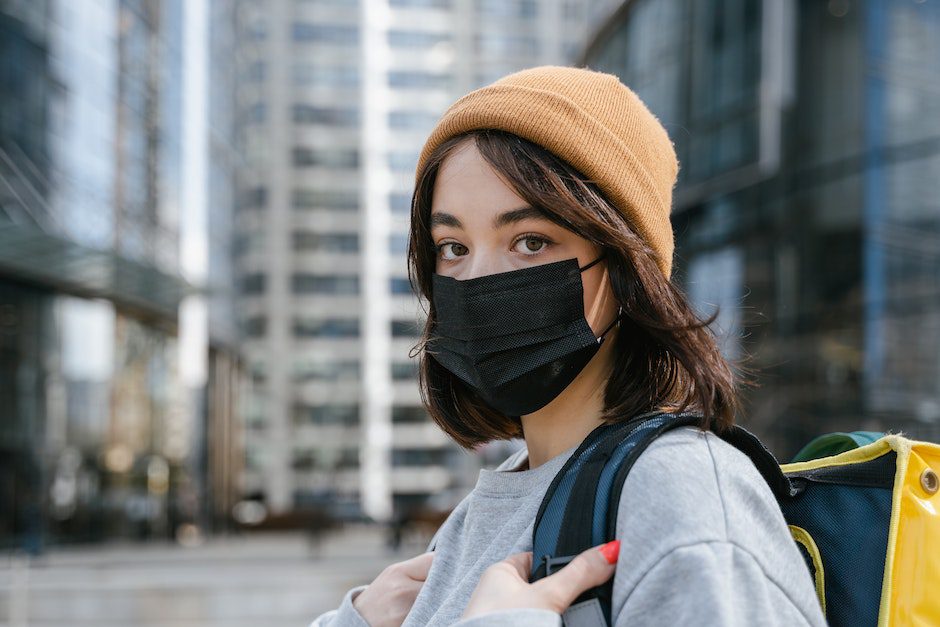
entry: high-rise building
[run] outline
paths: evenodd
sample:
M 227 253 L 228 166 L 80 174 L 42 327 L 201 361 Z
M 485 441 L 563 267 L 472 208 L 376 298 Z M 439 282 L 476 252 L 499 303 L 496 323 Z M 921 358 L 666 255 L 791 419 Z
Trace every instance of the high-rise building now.
M 940 433 L 940 168 L 940 5 L 913 0 L 786 2 L 752 0 L 639 0 L 592 3 L 586 22 L 591 37 L 580 62 L 616 74 L 637 91 L 664 124 L 676 146 L 681 165 L 673 218 L 677 241 L 676 276 L 706 314 L 720 306 L 717 324 L 730 357 L 749 357 L 761 386 L 748 392 L 749 404 L 742 420 L 763 435 L 786 458 L 814 435 L 837 430 L 892 429 L 935 440 Z
M 181 278 L 181 236 L 185 233 L 183 191 L 192 181 L 183 177 L 183 0 L 44 0 L 0 2 L 0 367 L 0 400 L 4 413 L 0 435 L 0 545 L 39 549 L 43 542 L 87 541 L 115 537 L 172 537 L 180 523 L 199 521 L 198 501 L 205 479 L 200 454 L 202 397 L 226 397 L 223 387 L 189 387 L 179 365 L 187 347 L 178 325 L 180 303 L 199 288 Z
M 366 515 L 381 521 L 456 487 L 477 462 L 472 455 L 461 454 L 429 419 L 421 405 L 410 350 L 417 341 L 423 313 L 408 284 L 405 252 L 415 163 L 424 140 L 445 107 L 462 94 L 525 66 L 567 63 L 581 45 L 581 1 L 486 0 L 243 0 L 239 5 L 239 130 L 246 164 L 239 181 L 237 227 L 237 275 L 244 354 L 253 384 L 247 420 L 245 494 L 264 499 L 273 512 L 320 506 L 338 515 Z

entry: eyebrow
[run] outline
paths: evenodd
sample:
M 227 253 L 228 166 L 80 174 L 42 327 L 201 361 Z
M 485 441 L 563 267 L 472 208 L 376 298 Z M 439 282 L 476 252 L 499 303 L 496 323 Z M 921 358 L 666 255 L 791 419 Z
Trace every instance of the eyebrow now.
M 543 212 L 533 207 L 527 205 L 501 213 L 494 218 L 493 223 L 493 228 L 497 229 L 528 219 L 547 219 Z M 463 228 L 461 221 L 454 215 L 444 212 L 436 212 L 431 214 L 430 226 L 447 226 L 457 228 Z

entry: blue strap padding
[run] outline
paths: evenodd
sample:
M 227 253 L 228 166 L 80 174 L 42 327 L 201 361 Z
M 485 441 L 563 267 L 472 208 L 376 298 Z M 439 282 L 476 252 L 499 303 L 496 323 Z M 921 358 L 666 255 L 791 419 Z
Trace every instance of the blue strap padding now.
M 606 541 L 606 529 L 609 505 L 613 497 L 611 493 L 613 481 L 622 463 L 629 453 L 643 438 L 650 431 L 662 425 L 671 416 L 659 415 L 640 424 L 628 434 L 620 444 L 615 448 L 600 477 L 595 499 L 592 529 L 592 542 L 595 546 Z
M 562 479 L 545 509 L 534 535 L 533 546 L 532 575 L 534 575 L 544 555 L 554 555 L 560 532 L 560 527 L 571 492 L 572 487 L 579 472 L 603 438 L 598 438 L 594 443 L 587 447 L 582 453 L 571 465 Z

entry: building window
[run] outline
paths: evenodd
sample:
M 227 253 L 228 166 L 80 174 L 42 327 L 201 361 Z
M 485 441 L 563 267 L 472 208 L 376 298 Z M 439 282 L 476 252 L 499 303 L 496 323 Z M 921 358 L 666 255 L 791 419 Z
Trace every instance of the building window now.
M 391 111 L 388 115 L 388 121 L 390 128 L 397 130 L 428 131 L 436 124 L 439 118 L 437 114 L 425 111 Z
M 264 122 L 266 118 L 266 111 L 267 109 L 265 103 L 255 103 L 245 108 L 243 115 L 245 124 L 260 124 Z
M 243 295 L 259 295 L 265 293 L 266 283 L 266 276 L 263 274 L 257 273 L 245 275 L 241 279 L 240 290 Z
M 402 320 L 392 320 L 390 324 L 391 335 L 396 338 L 418 338 L 421 332 L 418 323 L 414 321 Z
M 390 289 L 392 294 L 397 295 L 414 295 L 410 284 L 409 279 L 395 277 L 390 279 Z
M 324 125 L 335 127 L 353 127 L 359 124 L 359 113 L 356 107 L 341 108 L 319 107 L 303 104 L 294 104 L 292 108 L 293 122 L 300 124 Z
M 534 56 L 538 54 L 538 42 L 534 37 L 502 34 L 498 33 L 481 33 L 476 36 L 476 48 L 478 54 L 496 57 Z
M 359 209 L 359 197 L 357 192 L 310 189 L 299 189 L 292 192 L 292 206 L 296 209 L 321 209 L 345 211 L 354 211 Z
M 312 86 L 336 88 L 358 88 L 360 80 L 359 68 L 343 66 L 326 66 L 303 63 L 295 63 L 292 68 L 292 79 L 294 84 L 298 86 Z
M 742 326 L 741 321 L 741 304 L 744 300 L 743 291 L 745 261 L 743 252 L 737 247 L 729 246 L 719 250 L 694 256 L 689 262 L 687 294 L 690 302 L 702 318 L 708 317 L 717 311 L 717 317 L 711 328 L 715 333 L 718 345 L 724 357 L 730 360 L 739 358 L 741 351 Z
M 702 11 L 700 19 L 693 19 L 692 37 L 694 54 L 689 69 L 690 82 L 688 106 L 695 113 L 689 125 L 689 168 L 686 174 L 688 181 L 710 178 L 757 161 L 760 119 L 761 3 L 757 0 L 742 0 L 738 15 L 732 16 L 719 0 L 711 0 L 693 7 Z
M 248 318 L 243 321 L 243 333 L 245 337 L 252 338 L 261 338 L 265 336 L 267 327 L 267 318 L 263 316 L 256 316 L 254 317 Z
M 301 472 L 313 470 L 318 467 L 317 455 L 315 451 L 298 451 L 294 450 L 292 455 L 291 466 L 292 470 Z
M 431 420 L 426 410 L 420 406 L 392 406 L 392 422 L 395 424 L 405 424 L 424 423 Z
M 390 194 L 388 198 L 390 208 L 393 213 L 400 214 L 406 214 L 410 212 L 411 208 L 412 196 L 409 194 L 395 192 Z
M 449 33 L 406 30 L 390 30 L 387 34 L 388 43 L 391 48 L 411 49 L 427 49 L 443 42 L 450 42 L 452 38 Z
M 415 380 L 417 377 L 417 367 L 415 363 L 409 362 L 393 362 L 391 365 L 391 377 L 393 381 L 400 381 Z
M 262 82 L 265 80 L 267 72 L 267 65 L 262 61 L 255 61 L 248 65 L 245 71 L 245 80 L 250 83 L 255 83 Z
M 387 154 L 387 161 L 390 169 L 396 172 L 403 172 L 412 173 L 415 171 L 419 156 L 417 152 L 392 152 Z
M 388 75 L 388 83 L 390 87 L 397 88 L 451 89 L 453 77 L 449 74 L 444 74 L 416 71 L 390 71 Z
M 336 462 L 336 469 L 355 469 L 359 467 L 360 463 L 360 451 L 358 447 L 347 447 L 340 450 L 340 454 Z
M 354 233 L 320 233 L 312 231 L 297 231 L 292 234 L 293 250 L 298 251 L 343 252 L 359 252 L 359 235 Z
M 347 448 L 333 449 L 295 450 L 292 455 L 291 465 L 294 470 L 300 472 L 319 470 L 324 471 L 355 469 L 359 467 L 359 448 Z M 302 508 L 306 499 L 301 491 L 297 491 L 294 498 L 297 504 Z
M 251 471 L 256 471 L 263 472 L 267 466 L 263 450 L 256 446 L 248 445 L 245 450 L 245 469 Z
M 359 167 L 359 150 L 349 149 L 324 150 L 300 147 L 295 147 L 292 152 L 292 160 L 294 165 L 300 167 L 319 167 L 335 169 L 354 168 Z
M 266 208 L 268 200 L 268 191 L 266 187 L 261 186 L 243 190 L 239 196 L 238 209 L 262 209 Z
M 258 42 L 264 41 L 267 37 L 267 22 L 257 19 L 245 23 L 242 31 L 243 35 L 243 38 L 249 41 Z
M 335 425 L 354 426 L 359 423 L 359 406 L 354 404 L 303 405 L 299 404 L 293 407 L 294 424 Z
M 350 338 L 359 337 L 360 333 L 359 320 L 354 318 L 328 318 L 324 319 L 302 318 L 293 318 L 293 336 L 299 338 Z
M 292 365 L 292 378 L 295 382 L 320 381 L 336 382 L 341 381 L 357 381 L 360 377 L 360 366 L 358 361 L 350 360 L 325 361 L 299 360 Z
M 583 9 L 581 0 L 564 0 L 562 8 L 562 18 L 565 23 L 575 20 L 581 20 Z
M 389 253 L 395 255 L 406 254 L 409 241 L 408 235 L 402 234 L 393 234 L 389 236 Z
M 393 467 L 411 466 L 422 466 L 445 465 L 448 452 L 447 449 L 440 448 L 428 449 L 420 448 L 401 449 L 395 448 L 392 451 L 391 461 Z
M 480 15 L 493 18 L 532 18 L 536 17 L 538 8 L 536 0 L 476 0 L 475 5 L 476 12 Z
M 249 373 L 253 385 L 258 386 L 263 386 L 267 381 L 267 373 L 268 369 L 265 361 L 254 361 L 249 364 Z M 254 407 L 249 407 L 249 412 L 262 416 L 264 415 L 263 406 L 263 396 L 256 394 L 251 396 L 252 400 L 251 405 Z
M 344 295 L 357 295 L 359 291 L 359 276 L 318 275 L 302 273 L 295 273 L 292 277 L 292 290 L 294 294 L 321 294 Z
M 310 43 L 324 43 L 336 45 L 356 45 L 359 40 L 359 32 L 356 26 L 344 24 L 313 23 L 300 22 L 292 24 L 292 37 L 295 42 Z
M 233 243 L 233 253 L 237 256 L 254 253 L 261 253 L 266 250 L 267 240 L 267 233 L 263 230 L 252 230 L 247 232 L 241 233 L 235 236 Z

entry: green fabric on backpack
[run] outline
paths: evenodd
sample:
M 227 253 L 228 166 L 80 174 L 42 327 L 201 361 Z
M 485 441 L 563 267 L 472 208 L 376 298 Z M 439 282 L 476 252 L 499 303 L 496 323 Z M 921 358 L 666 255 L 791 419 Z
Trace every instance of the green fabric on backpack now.
M 870 444 L 884 436 L 883 432 L 865 431 L 856 431 L 852 432 L 835 432 L 819 436 L 808 443 L 796 454 L 791 463 L 802 462 L 832 456 Z

